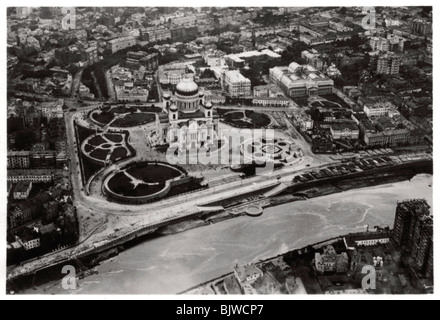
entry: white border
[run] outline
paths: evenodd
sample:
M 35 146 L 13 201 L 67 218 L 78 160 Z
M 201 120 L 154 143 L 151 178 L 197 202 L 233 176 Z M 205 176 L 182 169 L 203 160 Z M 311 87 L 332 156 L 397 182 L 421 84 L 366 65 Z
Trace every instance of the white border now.
M 258 301 L 281 300 L 341 300 L 379 300 L 383 299 L 392 300 L 435 300 L 440 298 L 439 272 L 440 266 L 440 240 L 435 241 L 434 250 L 435 282 L 436 294 L 429 296 L 415 296 L 411 295 L 397 296 L 379 296 L 371 295 L 349 296 L 226 296 L 187 296 L 165 295 L 92 295 L 28 296 L 12 296 L 6 295 L 6 262 L 6 235 L 6 157 L 2 156 L 0 160 L 0 202 L 2 206 L 0 221 L 1 238 L 0 259 L 0 298 L 8 300 L 88 300 L 109 299 L 132 300 L 201 300 L 210 301 L 235 300 L 253 300 Z M 190 5 L 185 5 L 189 7 L 212 6 L 260 6 L 280 6 L 303 7 L 328 6 L 384 6 L 384 1 L 340 0 L 336 1 L 298 0 L 293 1 L 277 0 L 241 0 L 238 4 L 237 0 L 224 0 L 220 2 L 211 0 L 192 0 Z M 4 45 L 1 54 L 2 67 L 1 72 L 1 84 L 0 89 L 3 100 L 2 109 L 5 116 L 6 108 L 6 36 L 7 32 L 6 21 L 6 7 L 11 6 L 54 6 L 58 7 L 85 6 L 90 6 L 90 1 L 79 0 L 73 1 L 60 1 L 56 2 L 46 0 L 40 1 L 7 0 L 1 3 L 3 9 L 0 14 L 3 18 L 0 33 L 0 43 Z M 130 0 L 119 1 L 109 0 L 95 0 L 93 4 L 98 7 L 111 6 L 117 7 L 140 6 L 169 6 L 182 7 L 182 3 L 174 0 L 150 0 L 146 2 Z M 436 77 L 440 74 L 438 59 L 439 45 L 437 23 L 436 19 L 440 13 L 440 6 L 433 0 L 423 1 L 422 5 L 434 7 L 434 40 L 434 81 L 434 102 L 439 101 L 440 88 Z M 435 106 L 434 111 L 434 155 L 435 163 L 438 158 L 438 135 L 439 111 Z M 2 154 L 6 155 L 6 117 L 2 117 L 0 140 Z M 404 0 L 388 0 L 385 6 L 421 6 L 419 2 Z M 439 233 L 440 225 L 435 218 L 434 233 L 435 240 Z M 434 212 L 439 206 L 440 199 L 434 197 Z M 438 178 L 434 175 L 434 190 L 437 190 Z

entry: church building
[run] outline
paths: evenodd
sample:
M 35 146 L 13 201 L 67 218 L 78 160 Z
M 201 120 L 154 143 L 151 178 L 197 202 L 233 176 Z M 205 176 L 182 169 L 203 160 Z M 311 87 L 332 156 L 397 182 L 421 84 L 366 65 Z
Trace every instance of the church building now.
M 211 102 L 205 102 L 204 93 L 193 80 L 190 76 L 185 76 L 176 86 L 175 94 L 163 93 L 163 111 L 157 119 L 157 131 L 160 144 L 168 144 L 172 147 L 177 145 L 180 150 L 197 149 L 206 146 L 212 145 L 216 141 L 218 129 L 219 118 L 216 110 L 214 110 Z

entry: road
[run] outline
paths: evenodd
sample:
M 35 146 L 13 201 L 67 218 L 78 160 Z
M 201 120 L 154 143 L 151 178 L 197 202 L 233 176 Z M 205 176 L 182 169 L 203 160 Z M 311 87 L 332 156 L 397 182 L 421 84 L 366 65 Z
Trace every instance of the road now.
M 105 75 L 106 81 L 108 96 L 109 94 L 109 101 L 116 101 L 116 93 L 115 91 L 111 73 L 111 71 L 110 69 L 105 72 Z
M 83 72 L 84 69 L 81 69 L 74 75 L 72 83 L 71 97 L 73 98 L 77 98 L 78 97 L 78 93 L 81 83 L 82 76 Z
M 324 159 L 317 159 L 306 154 L 301 162 L 276 171 L 272 174 L 267 176 L 257 176 L 243 180 L 229 182 L 210 188 L 143 205 L 123 205 L 107 201 L 104 197 L 94 193 L 90 196 L 85 194 L 79 167 L 79 156 L 77 152 L 74 125 L 74 120 L 83 118 L 91 110 L 97 107 L 100 103 L 94 103 L 86 107 L 78 107 L 79 111 L 75 112 L 66 112 L 65 116 L 67 135 L 70 157 L 70 164 L 74 196 L 74 204 L 81 215 L 80 223 L 81 237 L 79 246 L 27 263 L 22 266 L 9 269 L 8 277 L 37 269 L 60 261 L 64 261 L 73 255 L 92 248 L 96 245 L 104 244 L 113 239 L 143 227 L 151 226 L 170 219 L 182 218 L 200 211 L 198 207 L 233 196 L 254 192 L 265 188 L 274 187 L 280 183 L 291 185 L 293 177 L 305 171 L 322 167 L 339 164 L 341 162 Z M 70 106 L 75 106 L 75 102 L 69 101 Z M 115 169 L 107 168 L 106 173 Z
M 189 215 L 199 212 L 198 206 L 206 205 L 211 202 L 221 200 L 225 197 L 232 197 L 236 195 L 256 191 L 268 187 L 274 187 L 280 183 L 291 184 L 294 176 L 303 172 L 341 163 L 336 161 L 310 166 L 315 162 L 313 158 L 306 156 L 301 162 L 293 167 L 289 166 L 275 172 L 269 176 L 257 176 L 249 179 L 227 183 L 216 187 L 156 202 L 156 203 L 137 206 L 121 205 L 106 201 L 95 196 L 86 196 L 81 189 L 82 183 L 79 175 L 73 175 L 72 182 L 75 194 L 75 204 L 78 208 L 92 214 L 104 214 L 108 220 L 95 225 L 91 234 L 83 234 L 81 244 L 77 247 L 53 254 L 37 260 L 26 263 L 22 266 L 8 268 L 8 278 L 35 270 L 56 263 L 66 261 L 71 257 L 98 246 L 104 245 L 111 241 L 144 227 L 153 226 L 170 219 L 183 218 Z M 79 113 L 68 113 L 66 117 L 69 143 L 74 142 L 73 125 L 73 119 L 83 114 Z M 78 168 L 78 156 L 73 147 L 74 143 L 69 146 L 73 151 L 71 159 L 72 168 Z
M 252 190 L 257 190 L 261 184 L 267 184 L 276 183 L 280 177 L 283 182 L 290 183 L 295 175 L 311 167 L 317 167 L 339 163 L 332 161 L 327 157 L 320 159 L 311 156 L 311 150 L 306 150 L 304 159 L 300 163 L 293 166 L 288 166 L 280 170 L 276 171 L 276 174 L 268 176 L 258 176 L 244 180 L 226 182 L 215 187 L 189 194 L 173 197 L 172 202 L 167 199 L 150 204 L 138 205 L 123 205 L 107 201 L 97 190 L 90 195 L 86 195 L 79 171 L 79 158 L 77 153 L 73 121 L 80 118 L 96 106 L 81 108 L 82 112 L 66 114 L 66 124 L 68 140 L 71 154 L 71 166 L 73 174 L 73 179 L 72 183 L 75 195 L 76 205 L 89 211 L 101 212 L 104 207 L 107 215 L 127 216 L 131 215 L 135 216 L 142 215 L 151 218 L 147 220 L 156 222 L 161 220 L 161 216 L 168 218 L 172 216 L 184 215 L 189 213 L 193 213 L 201 202 L 212 201 L 234 194 L 238 194 Z M 296 140 L 302 138 L 298 133 L 294 134 L 296 130 L 290 122 L 286 121 Z M 105 176 L 116 169 L 115 165 L 106 169 L 99 177 Z M 125 165 L 136 160 L 139 157 L 121 162 Z M 301 141 L 301 149 L 308 145 L 305 141 Z M 93 124 L 89 124 L 93 128 L 97 128 Z M 217 180 L 224 178 L 218 177 Z

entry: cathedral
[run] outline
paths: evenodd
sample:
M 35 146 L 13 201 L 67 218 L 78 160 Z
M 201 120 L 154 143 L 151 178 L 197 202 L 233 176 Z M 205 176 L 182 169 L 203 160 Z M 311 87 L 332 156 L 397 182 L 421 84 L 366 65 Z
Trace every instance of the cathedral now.
M 177 84 L 174 96 L 168 93 L 163 93 L 163 111 L 157 119 L 158 144 L 168 144 L 172 147 L 177 147 L 182 150 L 196 149 L 213 145 L 217 139 L 219 117 L 210 102 L 205 102 L 205 97 L 203 92 L 193 80 L 190 76 L 186 76 Z

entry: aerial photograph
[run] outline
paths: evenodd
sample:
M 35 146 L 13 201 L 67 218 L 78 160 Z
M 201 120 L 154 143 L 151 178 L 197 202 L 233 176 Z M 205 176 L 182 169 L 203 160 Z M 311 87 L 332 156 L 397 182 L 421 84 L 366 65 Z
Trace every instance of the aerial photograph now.
M 233 298 L 239 296 L 401 295 L 434 296 L 433 148 L 433 6 L 383 7 L 111 7 L 6 7 L 7 30 L 7 64 L 5 86 L 7 109 L 7 151 L 7 200 L 5 204 L 6 260 L 2 261 L 6 274 L 5 295 L 9 297 L 40 296 L 128 295 L 198 297 L 203 295 Z M 176 314 L 190 314 L 199 310 L 183 307 Z M 222 310 L 222 315 L 245 310 Z M 218 310 L 206 309 L 205 317 Z M 258 306 L 249 306 L 254 313 Z

